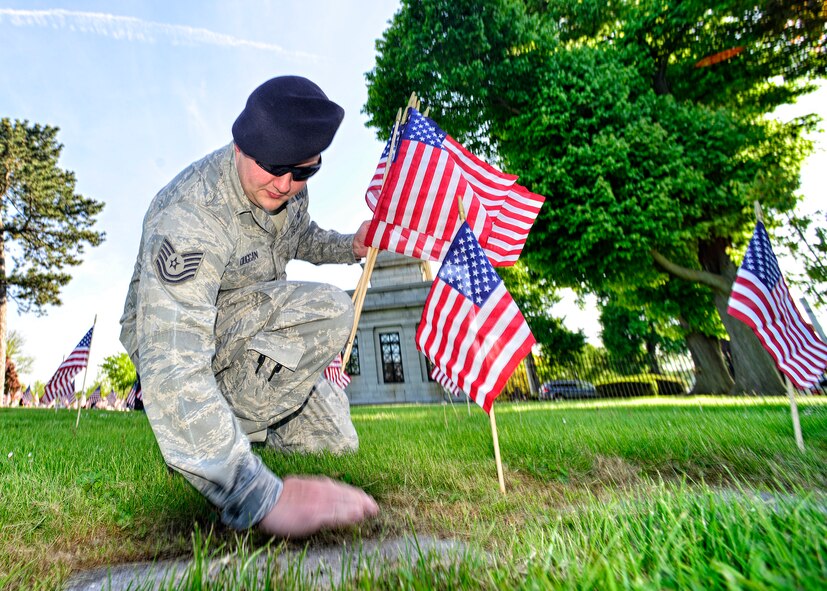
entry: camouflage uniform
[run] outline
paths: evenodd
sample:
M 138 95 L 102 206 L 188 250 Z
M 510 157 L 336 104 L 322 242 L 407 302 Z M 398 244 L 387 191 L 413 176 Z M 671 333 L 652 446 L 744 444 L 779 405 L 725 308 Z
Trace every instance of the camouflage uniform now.
M 346 342 L 354 312 L 348 295 L 331 285 L 285 281 L 287 261 L 295 258 L 315 263 L 354 263 L 353 236 L 322 230 L 309 217 L 307 188 L 288 201 L 286 211 L 272 216 L 254 205 L 243 192 L 235 166 L 234 148 L 232 143 L 188 167 L 155 196 L 144 219 L 142 239 L 121 322 L 121 340 L 141 375 L 146 412 L 167 464 L 178 471 L 221 510 L 224 523 L 241 529 L 258 523 L 278 500 L 283 484 L 250 449 L 251 440 L 289 451 L 350 450 L 358 446 L 345 392 L 319 375 Z

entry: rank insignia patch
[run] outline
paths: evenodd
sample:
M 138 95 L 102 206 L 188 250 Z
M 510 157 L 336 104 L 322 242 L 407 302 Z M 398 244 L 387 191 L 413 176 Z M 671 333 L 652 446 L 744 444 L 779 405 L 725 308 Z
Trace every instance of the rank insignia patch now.
M 154 260 L 156 271 L 161 280 L 166 283 L 175 284 L 184 282 L 195 277 L 197 271 L 204 256 L 204 252 L 198 252 L 178 253 L 171 244 L 168 239 L 164 238 L 158 253 Z

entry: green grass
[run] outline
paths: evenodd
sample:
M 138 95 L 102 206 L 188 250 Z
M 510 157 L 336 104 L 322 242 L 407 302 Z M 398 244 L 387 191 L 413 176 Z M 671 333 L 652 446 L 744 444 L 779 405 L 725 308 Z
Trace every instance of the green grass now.
M 453 559 L 424 552 L 411 564 L 372 562 L 371 567 L 348 570 L 337 587 L 363 589 L 546 589 L 824 589 L 827 574 L 827 399 L 799 399 L 805 454 L 795 448 L 787 399 L 661 397 L 652 399 L 495 405 L 508 494 L 499 493 L 488 419 L 480 409 L 463 405 L 363 407 L 352 409 L 361 444 L 359 453 L 339 458 L 325 454 L 285 456 L 259 448 L 262 458 L 277 474 L 321 473 L 359 485 L 378 498 L 381 516 L 354 529 L 320 534 L 306 541 L 308 548 L 412 535 L 460 540 L 468 549 Z M 85 412 L 75 433 L 73 412 L 0 409 L 0 589 L 59 588 L 72 572 L 108 564 L 195 556 L 194 566 L 181 581 L 168 583 L 169 589 L 304 589 L 319 584 L 299 568 L 301 559 L 284 559 L 286 549 L 301 549 L 305 543 L 278 544 L 258 534 L 241 536 L 222 527 L 215 512 L 182 478 L 167 471 L 143 413 Z M 235 556 L 218 572 L 209 568 L 210 556 Z

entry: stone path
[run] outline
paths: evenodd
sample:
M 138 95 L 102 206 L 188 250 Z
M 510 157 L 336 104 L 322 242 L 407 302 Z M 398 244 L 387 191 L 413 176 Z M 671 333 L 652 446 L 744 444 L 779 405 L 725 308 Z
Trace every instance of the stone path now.
M 425 537 L 416 539 L 408 537 L 379 541 L 363 541 L 360 546 L 338 546 L 308 549 L 302 558 L 302 550 L 285 550 L 274 559 L 281 569 L 295 568 L 300 562 L 305 580 L 316 577 L 315 581 L 319 588 L 339 584 L 342 573 L 354 572 L 375 562 L 416 564 L 421 550 L 422 555 L 438 554 L 449 559 L 459 559 L 467 549 L 461 542 Z M 158 588 L 159 584 L 182 579 L 190 565 L 189 561 L 177 560 L 151 563 L 136 563 L 119 565 L 78 573 L 70 577 L 64 591 L 121 591 Z M 208 571 L 213 575 L 232 563 L 231 557 L 211 560 Z M 258 564 L 261 573 L 264 568 L 265 557 L 261 557 Z

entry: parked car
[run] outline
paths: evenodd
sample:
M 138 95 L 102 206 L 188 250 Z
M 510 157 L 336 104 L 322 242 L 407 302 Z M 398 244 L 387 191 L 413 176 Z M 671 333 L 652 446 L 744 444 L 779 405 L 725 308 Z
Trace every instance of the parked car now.
M 552 380 L 542 384 L 539 391 L 540 400 L 573 399 L 596 398 L 597 394 L 595 386 L 589 382 L 578 380 Z

